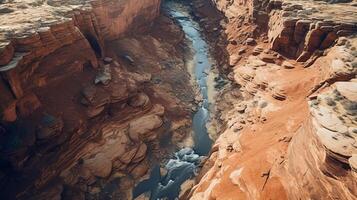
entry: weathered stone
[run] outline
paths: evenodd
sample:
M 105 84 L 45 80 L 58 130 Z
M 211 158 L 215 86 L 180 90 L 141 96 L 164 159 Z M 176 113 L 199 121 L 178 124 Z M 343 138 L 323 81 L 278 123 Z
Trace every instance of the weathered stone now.
M 35 94 L 32 93 L 25 96 L 23 96 L 19 101 L 18 99 L 17 106 L 18 112 L 20 116 L 25 117 L 29 116 L 31 114 L 41 106 L 41 103 L 38 98 Z
M 103 178 L 107 177 L 110 175 L 112 168 L 112 162 L 103 154 L 102 153 L 95 155 L 93 158 L 85 160 L 83 164 L 84 168 L 86 168 L 95 176 Z
M 256 46 L 253 50 L 252 54 L 254 55 L 258 55 L 263 52 L 264 49 L 262 47 L 258 46 Z
M 275 63 L 276 57 L 270 54 L 263 53 L 259 55 L 259 58 L 263 61 L 269 63 Z
M 38 139 L 42 140 L 47 139 L 49 139 L 58 135 L 62 132 L 63 126 L 63 122 L 61 118 L 57 118 L 51 115 L 50 115 L 47 114 L 42 117 L 41 123 L 38 128 L 37 134 L 36 134 Z
M 149 97 L 144 93 L 139 93 L 139 94 L 133 97 L 129 100 L 129 105 L 133 107 L 142 107 L 148 104 L 150 101 Z
M 144 135 L 155 129 L 160 127 L 163 123 L 163 122 L 159 116 L 151 114 L 152 115 L 147 115 L 137 119 L 133 121 L 129 124 L 129 133 L 131 139 L 137 140 L 134 138 L 143 137 L 144 137 Z
M 248 38 L 245 43 L 248 45 L 255 45 L 256 43 L 256 41 L 252 38 Z
M 283 61 L 282 66 L 283 67 L 287 69 L 291 69 L 295 68 L 294 65 L 287 61 Z

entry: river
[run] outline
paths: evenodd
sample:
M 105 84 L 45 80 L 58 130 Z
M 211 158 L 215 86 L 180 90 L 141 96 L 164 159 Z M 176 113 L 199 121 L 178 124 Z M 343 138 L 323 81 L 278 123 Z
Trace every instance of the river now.
M 207 131 L 206 124 L 208 123 L 210 115 L 209 109 L 210 105 L 209 99 L 209 92 L 212 87 L 211 81 L 209 81 L 209 73 L 212 66 L 211 56 L 209 50 L 209 46 L 202 35 L 200 27 L 190 14 L 191 9 L 190 6 L 185 3 L 178 1 L 165 1 L 163 7 L 163 8 L 170 16 L 172 18 L 180 24 L 185 34 L 186 38 L 190 41 L 189 44 L 193 54 L 189 61 L 187 62 L 193 65 L 187 69 L 191 72 L 193 80 L 197 85 L 202 96 L 202 102 L 193 117 L 192 125 L 193 133 L 192 135 L 194 143 L 193 148 L 187 147 L 182 149 L 175 153 L 165 166 L 167 173 L 165 176 L 161 176 L 159 164 L 153 168 L 149 179 L 143 181 L 134 188 L 133 195 L 134 198 L 144 193 L 149 196 L 151 200 L 164 199 L 174 200 L 178 197 L 181 189 L 181 185 L 187 180 L 194 177 L 197 173 L 197 167 L 201 161 L 209 152 L 212 145 L 212 141 L 209 136 Z

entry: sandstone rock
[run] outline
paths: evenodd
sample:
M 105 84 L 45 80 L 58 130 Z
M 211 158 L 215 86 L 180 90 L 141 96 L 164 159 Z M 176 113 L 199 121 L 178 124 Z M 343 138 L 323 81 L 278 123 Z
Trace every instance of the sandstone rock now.
M 155 104 L 152 109 L 152 113 L 154 114 L 162 117 L 164 115 L 165 111 L 165 107 L 163 107 L 163 106 L 159 104 Z
M 129 93 L 127 84 L 125 83 L 114 83 L 110 84 L 110 99 L 111 103 L 116 103 L 125 100 L 129 97 Z
M 247 107 L 247 105 L 245 104 L 239 104 L 238 108 L 237 106 L 237 111 L 240 113 L 244 113 Z
M 278 100 L 281 100 L 282 101 L 286 99 L 286 95 L 284 91 L 279 89 L 274 88 L 272 91 L 272 97 Z
M 258 46 L 256 46 L 253 50 L 252 54 L 256 56 L 257 55 L 258 55 L 263 52 L 264 49 L 262 47 Z
M 38 130 L 36 134 L 38 139 L 42 140 L 49 139 L 60 134 L 62 132 L 63 126 L 63 122 L 61 118 L 57 118 L 51 115 L 45 114 L 42 118 L 41 124 L 39 125 Z
M 120 179 L 120 185 L 119 183 L 120 190 L 127 190 L 132 188 L 135 184 L 134 180 L 132 178 L 126 177 L 124 177 Z
M 229 60 L 229 64 L 230 66 L 234 66 L 240 61 L 242 57 L 238 55 L 233 54 L 233 55 L 230 56 Z
M 238 41 L 233 40 L 230 40 L 230 44 L 235 45 L 239 44 L 236 42 Z
M 89 107 L 86 112 L 88 117 L 91 118 L 93 118 L 99 115 L 104 111 L 105 107 L 106 106 L 101 106 L 97 107 Z
M 263 61 L 269 63 L 275 63 L 275 61 L 276 57 L 270 54 L 263 53 L 259 55 L 259 58 Z
M 141 177 L 145 175 L 148 172 L 149 168 L 148 164 L 146 162 L 142 162 L 144 163 L 141 163 L 137 166 L 131 171 L 132 176 L 136 179 Z
M 295 68 L 294 65 L 287 61 L 283 61 L 282 66 L 283 67 L 287 69 L 291 69 Z
M 82 101 L 82 103 L 87 104 L 93 102 L 96 95 L 97 89 L 95 86 L 89 85 L 91 86 L 88 86 L 84 88 L 83 87 L 82 94 L 85 99 L 85 101 Z
M 329 32 L 325 38 L 322 42 L 320 46 L 321 49 L 325 49 L 330 47 L 336 40 L 338 38 L 337 34 L 333 32 Z
M 352 101 L 357 101 L 357 86 L 356 82 L 337 82 L 336 84 L 335 82 L 336 89 L 341 95 Z
M 21 117 L 26 117 L 33 113 L 36 110 L 41 107 L 41 103 L 38 98 L 35 94 L 31 93 L 22 97 L 22 98 L 18 100 L 17 105 L 18 112 Z
M 113 94 L 111 94 L 106 90 L 105 90 L 102 88 L 91 85 L 86 87 L 82 90 L 83 99 L 81 101 L 82 104 L 93 107 L 95 108 L 104 106 L 105 105 L 110 103 L 112 95 L 117 96 L 118 94 L 114 94 L 117 92 L 111 91 Z M 120 96 L 122 92 L 119 91 L 119 95 Z M 123 94 L 125 92 L 124 90 Z
M 140 93 L 130 99 L 129 101 L 129 105 L 133 107 L 142 107 L 148 104 L 150 101 L 149 97 L 144 93 Z
M 353 154 L 349 159 L 349 164 L 352 170 L 356 173 L 357 173 L 357 154 Z
M 140 162 L 146 157 L 147 149 L 147 145 L 144 143 L 142 143 L 137 150 L 135 155 L 131 161 L 132 163 L 136 163 Z
M 135 141 L 139 138 L 137 137 L 144 137 L 145 135 L 146 134 L 155 129 L 160 127 L 163 123 L 163 122 L 160 117 L 154 114 L 149 114 L 151 115 L 147 115 L 134 120 L 135 121 L 130 122 L 129 127 L 129 132 L 130 138 L 134 139 Z
M 112 162 L 102 153 L 96 154 L 93 158 L 85 160 L 83 164 L 83 167 L 88 169 L 93 175 L 99 177 L 104 178 L 109 176 L 111 172 L 112 168 Z
M 132 163 L 131 162 L 136 154 L 138 150 L 138 148 L 135 148 L 135 147 L 131 149 L 126 151 L 126 152 L 119 157 L 120 162 L 126 164 Z
M 256 43 L 256 42 L 253 38 L 249 38 L 244 42 L 248 45 L 255 45 Z
M 240 55 L 245 53 L 246 52 L 246 48 L 241 48 L 240 50 L 239 48 L 238 54 Z

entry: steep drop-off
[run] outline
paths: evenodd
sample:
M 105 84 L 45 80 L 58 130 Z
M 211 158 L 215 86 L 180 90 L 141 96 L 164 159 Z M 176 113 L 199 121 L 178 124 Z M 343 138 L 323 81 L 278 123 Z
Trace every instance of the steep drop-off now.
M 192 199 L 357 199 L 357 191 L 355 158 L 357 153 L 356 142 L 356 101 L 357 45 L 355 36 L 357 32 L 357 14 L 354 1 L 345 3 L 313 1 L 248 1 L 226 0 L 207 2 L 202 0 L 194 1 L 197 16 L 218 49 L 217 60 L 229 57 L 227 64 L 221 63 L 221 68 L 231 81 L 221 92 L 217 101 L 217 115 L 221 124 L 219 135 L 197 184 L 190 195 Z M 221 14 L 212 14 L 214 9 L 220 10 Z
M 1 74 L 0 93 L 1 118 L 0 131 L 1 151 L 0 168 L 1 199 L 131 199 L 132 189 L 137 182 L 146 175 L 152 165 L 169 156 L 177 144 L 185 139 L 190 129 L 193 111 L 197 103 L 184 57 L 186 47 L 182 30 L 170 19 L 160 12 L 160 0 L 133 1 L 109 0 L 87 1 L 49 1 L 1 1 L 0 6 L 0 68 Z

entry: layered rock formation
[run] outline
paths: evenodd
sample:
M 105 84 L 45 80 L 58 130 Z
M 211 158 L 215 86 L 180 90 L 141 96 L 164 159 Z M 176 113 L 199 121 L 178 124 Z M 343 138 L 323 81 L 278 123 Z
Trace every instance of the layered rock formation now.
M 218 130 L 220 134 L 209 158 L 205 165 L 196 185 L 191 193 L 191 199 L 357 199 L 357 188 L 355 175 L 356 133 L 356 101 L 355 97 L 356 53 L 357 14 L 354 8 L 355 2 L 340 4 L 312 1 L 228 1 L 222 0 L 208 4 L 203 1 L 195 1 L 194 6 L 201 23 L 207 30 L 208 37 L 214 38 L 215 51 L 224 52 L 216 54 L 221 63 L 221 67 L 231 83 L 222 89 L 217 102 Z M 224 15 L 223 19 L 210 11 L 215 7 Z M 219 24 L 223 30 L 212 29 Z
M 0 70 L 1 74 L 0 87 L 0 104 L 1 120 L 0 127 L 1 147 L 0 171 L 1 199 L 97 199 L 110 198 L 131 199 L 131 189 L 138 180 L 148 173 L 151 159 L 160 158 L 166 149 L 159 149 L 161 138 L 173 134 L 181 141 L 187 132 L 182 130 L 190 126 L 189 118 L 195 103 L 189 77 L 184 64 L 183 35 L 179 27 L 166 17 L 160 15 L 160 0 L 130 1 L 99 0 L 95 1 L 27 1 L 0 1 Z M 164 29 L 166 35 L 159 34 Z

